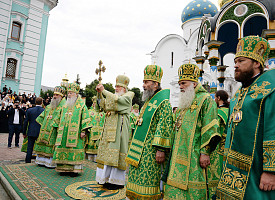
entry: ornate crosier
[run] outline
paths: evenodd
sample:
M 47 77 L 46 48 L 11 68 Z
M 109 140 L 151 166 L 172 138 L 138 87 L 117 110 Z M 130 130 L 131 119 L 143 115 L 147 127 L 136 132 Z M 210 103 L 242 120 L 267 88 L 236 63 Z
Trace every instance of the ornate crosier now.
M 106 69 L 105 66 L 102 66 L 103 63 L 100 59 L 99 63 L 99 67 L 98 69 L 97 67 L 95 72 L 98 76 L 99 75 L 98 81 L 99 79 L 99 84 L 101 84 L 102 79 L 101 75 L 101 71 L 102 73 L 105 72 Z

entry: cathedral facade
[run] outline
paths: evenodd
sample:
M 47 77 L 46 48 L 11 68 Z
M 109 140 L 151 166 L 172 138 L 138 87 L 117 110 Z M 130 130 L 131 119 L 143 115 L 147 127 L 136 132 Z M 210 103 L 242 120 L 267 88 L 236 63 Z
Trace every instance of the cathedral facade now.
M 57 5 L 58 0 L 0 0 L 0 57 L 0 65 L 1 89 L 6 85 L 14 91 L 19 92 L 33 93 L 40 94 L 43 64 L 47 30 L 49 16 L 49 12 Z
M 181 64 L 191 63 L 196 64 L 200 67 L 201 73 L 200 82 L 207 87 L 213 97 L 216 90 L 225 89 L 231 97 L 241 85 L 234 80 L 234 60 L 238 39 L 250 35 L 257 35 L 267 38 L 271 46 L 271 50 L 270 57 L 266 64 L 267 69 L 274 67 L 275 63 L 275 24 L 274 20 L 275 16 L 275 1 L 271 0 L 220 0 L 219 3 L 221 8 L 219 12 L 217 8 L 212 2 L 205 0 L 193 0 L 183 9 L 181 17 L 183 36 L 174 34 L 168 35 L 161 39 L 154 50 L 151 54 L 151 62 L 162 67 L 164 71 L 164 78 L 162 82 L 162 88 L 171 88 L 171 103 L 173 107 L 178 105 L 178 100 L 179 92 L 177 70 Z

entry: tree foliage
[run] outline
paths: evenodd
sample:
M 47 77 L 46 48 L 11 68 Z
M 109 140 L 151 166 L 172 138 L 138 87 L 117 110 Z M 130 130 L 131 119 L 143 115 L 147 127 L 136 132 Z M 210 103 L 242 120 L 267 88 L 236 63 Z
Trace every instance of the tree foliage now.
M 92 97 L 97 95 L 96 88 L 97 84 L 98 85 L 99 82 L 96 78 L 95 80 L 90 83 L 91 84 L 86 85 L 85 90 L 83 92 L 83 96 L 87 97 L 86 98 L 86 103 L 87 107 L 90 107 L 92 104 Z M 115 90 L 112 84 L 110 83 L 105 83 L 107 84 L 103 84 L 104 88 L 109 91 L 113 93 L 115 92 Z
M 136 104 L 140 105 L 139 106 L 140 109 L 143 104 L 142 100 L 140 99 L 142 99 L 142 95 L 140 90 L 141 89 L 134 87 L 131 89 L 129 90 L 135 93 L 134 99 L 133 97 L 132 105 Z
M 86 85 L 85 89 L 83 91 L 83 95 L 81 95 L 86 97 L 86 103 L 87 107 L 90 107 L 92 104 L 92 97 L 97 95 L 96 89 L 95 89 L 99 82 L 96 78 L 95 80 L 91 82 L 92 83 Z M 128 90 L 131 91 L 135 93 L 135 95 L 132 102 L 132 105 L 137 104 L 141 107 L 143 104 L 143 102 L 141 100 L 142 94 L 139 88 L 134 87 L 131 89 Z M 104 85 L 103 83 L 104 88 L 109 91 L 113 93 L 115 93 L 115 88 L 114 88 L 112 83 L 105 83 Z
M 47 93 L 49 93 L 49 96 L 52 97 L 54 92 L 52 90 L 48 90 L 44 92 L 44 91 L 41 90 L 40 95 L 43 99 L 46 99 L 47 97 Z
M 79 84 L 80 85 L 81 84 L 79 74 L 77 74 L 77 77 L 75 83 Z M 79 93 L 82 97 L 86 97 L 82 88 L 80 88 Z

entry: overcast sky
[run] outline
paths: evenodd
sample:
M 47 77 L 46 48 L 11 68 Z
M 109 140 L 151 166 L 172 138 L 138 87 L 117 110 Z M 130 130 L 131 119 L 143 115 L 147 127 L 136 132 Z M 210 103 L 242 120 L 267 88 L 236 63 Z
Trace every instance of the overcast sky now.
M 60 0 L 58 4 L 50 13 L 48 27 L 42 79 L 42 85 L 53 87 L 60 84 L 61 80 L 67 72 L 70 83 L 74 81 L 79 73 L 82 88 L 99 77 L 94 73 L 100 59 L 106 67 L 106 72 L 102 75 L 103 83 L 109 82 L 114 84 L 116 76 L 120 74 L 126 74 L 130 79 L 129 88 L 136 87 L 142 88 L 143 70 L 146 65 L 151 64 L 151 56 L 147 54 L 153 51 L 160 40 L 168 34 L 177 34 L 182 35 L 181 23 L 181 13 L 185 6 L 192 1 L 186 0 L 86 0 Z M 217 0 L 212 0 L 213 3 L 217 4 Z

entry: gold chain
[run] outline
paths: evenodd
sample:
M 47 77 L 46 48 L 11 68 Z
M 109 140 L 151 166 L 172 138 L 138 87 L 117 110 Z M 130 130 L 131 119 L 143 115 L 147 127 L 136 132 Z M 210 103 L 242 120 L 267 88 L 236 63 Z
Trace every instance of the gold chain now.
M 230 117 L 229 124 L 230 124 L 234 116 L 236 110 L 236 112 L 239 112 L 242 108 L 243 104 L 248 91 L 248 88 L 242 88 L 240 91 L 240 93 L 238 97 L 237 101 L 234 107 L 233 106 L 233 110 Z M 243 94 L 244 92 L 244 96 Z

